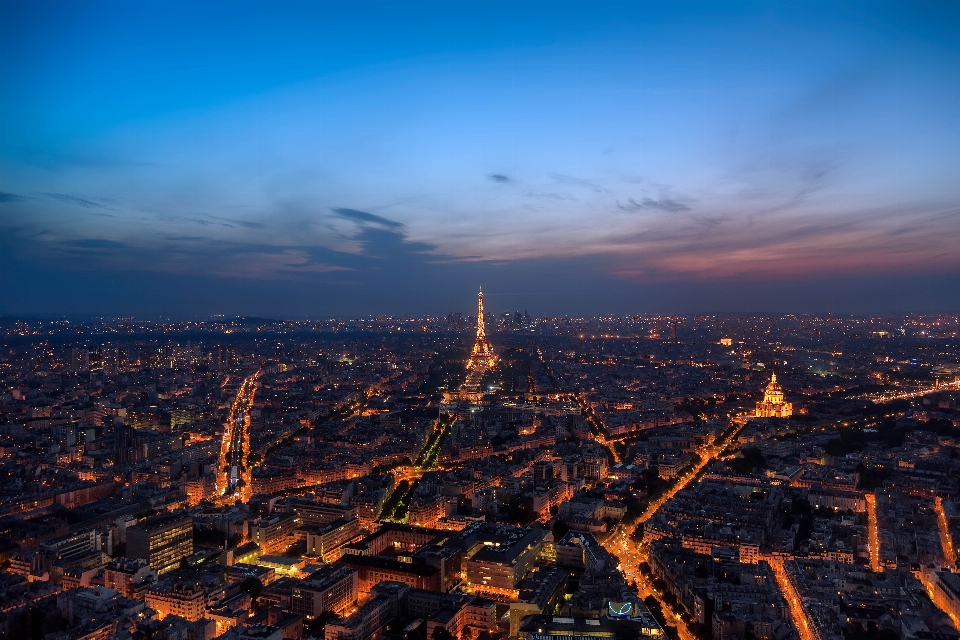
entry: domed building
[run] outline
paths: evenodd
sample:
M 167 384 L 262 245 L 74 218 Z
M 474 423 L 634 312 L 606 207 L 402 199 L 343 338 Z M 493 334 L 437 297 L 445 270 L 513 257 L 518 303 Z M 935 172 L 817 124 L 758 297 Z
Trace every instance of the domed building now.
M 784 401 L 784 393 L 781 386 L 777 381 L 776 373 L 773 373 L 770 382 L 765 389 L 763 401 L 757 403 L 755 413 L 755 417 L 764 418 L 786 418 L 792 415 L 792 404 Z

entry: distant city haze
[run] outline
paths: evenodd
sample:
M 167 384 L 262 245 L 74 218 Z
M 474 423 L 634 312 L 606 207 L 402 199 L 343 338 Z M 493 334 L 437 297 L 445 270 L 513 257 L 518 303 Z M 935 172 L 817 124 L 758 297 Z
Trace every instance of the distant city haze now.
M 482 284 L 487 312 L 527 311 L 533 316 L 722 312 L 866 313 L 960 311 L 960 7 L 954 3 L 209 3 L 5 2 L 0 6 L 0 316 L 77 315 L 195 318 L 217 314 L 296 318 L 397 314 L 475 313 L 477 288 Z

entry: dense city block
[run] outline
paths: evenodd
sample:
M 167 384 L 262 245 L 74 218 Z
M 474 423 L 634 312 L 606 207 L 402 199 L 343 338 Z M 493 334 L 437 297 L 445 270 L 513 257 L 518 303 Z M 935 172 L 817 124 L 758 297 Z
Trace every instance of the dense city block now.
M 583 638 L 706 640 L 957 640 L 960 621 L 960 576 L 956 572 L 960 518 L 960 316 L 662 316 L 535 318 L 523 311 L 489 315 L 479 294 L 476 315 L 291 321 L 236 317 L 191 322 L 3 320 L 0 336 L 0 639 L 270 640 L 308 638 L 332 640 L 575 640 Z

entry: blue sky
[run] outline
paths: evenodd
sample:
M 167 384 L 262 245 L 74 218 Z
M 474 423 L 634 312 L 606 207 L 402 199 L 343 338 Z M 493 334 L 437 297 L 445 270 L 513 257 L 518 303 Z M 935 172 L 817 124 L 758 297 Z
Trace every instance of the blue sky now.
M 338 3 L 12 2 L 0 1 L 0 271 L 0 313 L 202 316 L 214 313 L 299 316 L 470 311 L 476 286 L 483 284 L 493 311 L 525 308 L 536 314 L 743 311 L 858 312 L 960 310 L 960 12 L 955 3 Z

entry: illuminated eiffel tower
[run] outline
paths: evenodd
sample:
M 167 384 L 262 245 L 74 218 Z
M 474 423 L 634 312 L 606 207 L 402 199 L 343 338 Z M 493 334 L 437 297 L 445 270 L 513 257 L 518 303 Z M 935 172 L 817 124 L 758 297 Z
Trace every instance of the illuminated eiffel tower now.
M 472 371 L 481 372 L 492 367 L 495 363 L 496 359 L 491 346 L 487 341 L 485 331 L 483 303 L 483 295 L 481 287 L 478 297 L 477 336 L 466 367 Z

